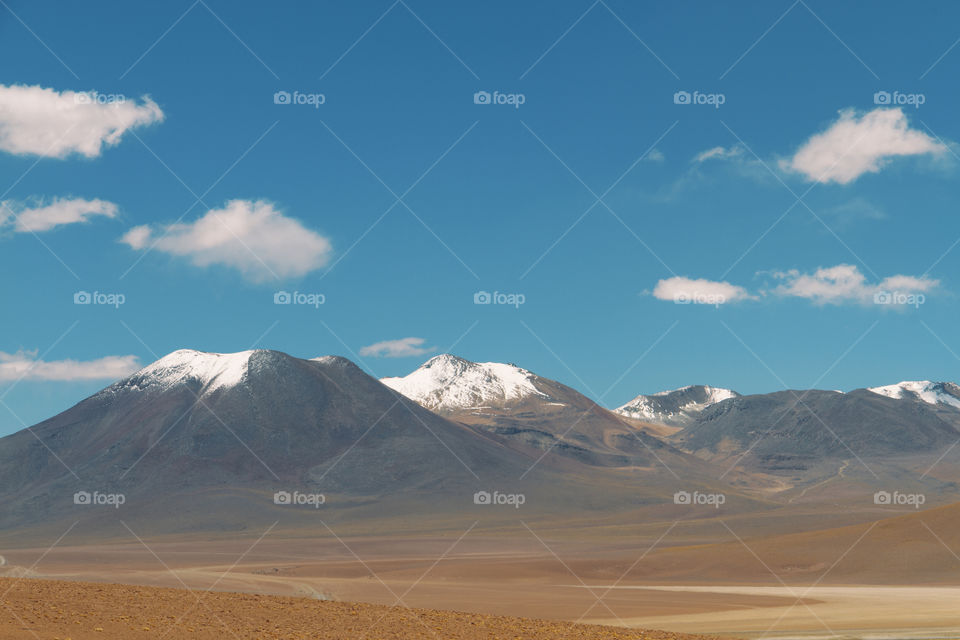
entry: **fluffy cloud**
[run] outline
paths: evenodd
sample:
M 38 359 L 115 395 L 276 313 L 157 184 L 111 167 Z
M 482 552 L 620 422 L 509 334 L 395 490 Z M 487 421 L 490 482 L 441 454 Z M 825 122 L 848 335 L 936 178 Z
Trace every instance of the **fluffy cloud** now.
M 113 203 L 98 199 L 90 200 L 79 198 L 56 198 L 48 204 L 41 203 L 33 206 L 10 200 L 0 202 L 0 226 L 12 225 L 14 232 L 41 232 L 48 231 L 62 225 L 86 222 L 94 216 L 116 217 L 118 207 Z M 6 216 L 2 215 L 5 210 Z
M 144 97 L 140 103 L 120 96 L 110 96 L 94 92 L 59 91 L 38 86 L 12 85 L 0 85 L 0 150 L 15 154 L 26 154 L 62 158 L 74 152 L 89 157 L 99 156 L 103 148 L 117 144 L 125 132 L 133 128 L 162 121 L 164 116 L 159 106 L 148 97 Z
M 406 357 L 423 355 L 435 351 L 436 347 L 424 347 L 425 339 L 416 337 L 408 337 L 400 339 L 384 341 L 363 347 L 358 353 L 362 356 L 387 357 Z
M 132 355 L 122 356 L 110 356 L 88 361 L 68 360 L 50 361 L 37 360 L 37 351 L 21 351 L 14 353 L 0 352 L 0 382 L 22 380 L 65 381 L 96 380 L 112 380 L 124 377 L 139 369 L 137 357 Z
M 756 300 L 763 296 L 807 299 L 818 305 L 830 304 L 837 305 L 850 303 L 902 306 L 915 306 L 924 302 L 927 294 L 936 289 L 941 283 L 926 276 L 892 275 L 874 283 L 869 282 L 855 265 L 841 264 L 831 267 L 819 268 L 812 273 L 803 273 L 798 270 L 782 271 L 767 273 L 780 283 L 775 288 L 762 290 L 754 295 L 742 287 L 725 282 L 677 277 L 660 280 L 652 292 L 654 298 L 684 304 L 703 304 L 716 305 L 747 300 Z
M 866 173 L 877 173 L 893 157 L 941 153 L 947 149 L 944 145 L 922 131 L 910 129 L 906 116 L 901 109 L 878 108 L 867 113 L 858 115 L 854 109 L 841 110 L 839 119 L 824 131 L 813 136 L 797 150 L 793 157 L 781 163 L 782 168 L 800 173 L 809 180 L 824 183 L 835 182 L 841 184 L 848 184 Z
M 328 263 L 332 250 L 330 240 L 303 226 L 299 221 L 285 216 L 267 201 L 231 200 L 222 209 L 212 209 L 193 223 L 177 223 L 155 230 L 148 226 L 140 226 L 130 229 L 120 240 L 136 250 L 149 248 L 188 258 L 197 266 L 221 265 L 237 269 L 255 282 L 272 278 L 298 277 L 324 266 Z
M 896 275 L 888 277 L 877 283 L 869 283 L 866 278 L 855 265 L 841 264 L 836 266 L 818 269 L 811 274 L 802 273 L 797 270 L 773 273 L 775 277 L 783 282 L 770 292 L 781 297 L 795 297 L 808 299 L 817 304 L 837 304 L 851 303 L 868 304 L 872 303 L 885 304 L 912 304 L 939 285 L 939 281 L 925 276 Z
M 682 304 L 702 304 L 717 305 L 745 300 L 752 298 L 745 289 L 727 282 L 713 281 L 705 279 L 692 279 L 678 276 L 659 281 L 653 291 L 653 296 L 658 299 L 676 302 Z

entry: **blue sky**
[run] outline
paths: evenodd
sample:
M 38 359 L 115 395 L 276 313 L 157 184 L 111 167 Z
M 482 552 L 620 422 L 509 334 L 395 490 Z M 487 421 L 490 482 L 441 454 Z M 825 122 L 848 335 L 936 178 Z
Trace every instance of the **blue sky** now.
M 300 355 L 345 354 L 377 376 L 405 374 L 433 354 L 449 350 L 474 361 L 510 361 L 575 387 L 610 406 L 637 395 L 699 382 L 749 393 L 809 387 L 848 389 L 912 379 L 957 379 L 958 263 L 957 183 L 959 8 L 951 4 L 772 2 L 735 10 L 714 3 L 552 2 L 286 2 L 265 11 L 260 3 L 218 2 L 56 4 L 7 1 L 0 13 L 0 195 L 1 200 L 0 433 L 11 432 L 61 411 L 129 370 L 180 347 L 227 353 L 261 346 Z M 518 294 L 522 304 L 474 304 L 477 292 Z M 324 304 L 273 304 L 280 291 L 310 295 Z M 121 295 L 75 305 L 77 292 Z

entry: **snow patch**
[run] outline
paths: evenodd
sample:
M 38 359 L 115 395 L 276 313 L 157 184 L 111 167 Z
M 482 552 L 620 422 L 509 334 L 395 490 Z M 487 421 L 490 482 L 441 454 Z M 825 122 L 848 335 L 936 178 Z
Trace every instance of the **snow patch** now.
M 658 392 L 651 395 L 641 395 L 613 411 L 630 418 L 669 424 L 686 422 L 692 419 L 694 415 L 715 404 L 728 399 L 738 397 L 737 393 L 729 389 L 706 386 L 688 385 L 677 389 Z M 695 399 L 683 400 L 684 396 L 694 396 Z
M 202 386 L 202 393 L 208 393 L 218 389 L 235 386 L 241 382 L 248 372 L 249 359 L 254 350 L 228 354 L 210 353 L 184 349 L 173 352 L 142 369 L 132 376 L 141 380 L 144 387 L 158 385 L 162 389 L 168 389 L 187 380 L 198 380 Z
M 498 405 L 532 396 L 549 397 L 536 388 L 534 383 L 535 375 L 515 365 L 491 362 L 475 363 L 447 354 L 432 358 L 407 376 L 382 378 L 382 383 L 429 409 L 449 411 L 469 408 L 473 409 Z
M 960 392 L 960 387 L 953 383 L 945 382 L 917 381 L 903 381 L 896 384 L 870 388 L 868 390 L 877 394 L 896 399 L 901 399 L 913 397 L 932 405 L 944 404 L 960 409 L 960 400 L 957 396 Z

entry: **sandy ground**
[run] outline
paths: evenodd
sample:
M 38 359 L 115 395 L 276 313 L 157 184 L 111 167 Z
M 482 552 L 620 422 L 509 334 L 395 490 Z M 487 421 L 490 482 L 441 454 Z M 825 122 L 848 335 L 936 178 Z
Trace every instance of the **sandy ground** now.
M 641 587 L 620 585 L 617 590 L 649 589 L 679 593 L 720 593 L 750 596 L 780 596 L 811 599 L 815 602 L 792 604 L 786 607 L 771 607 L 731 610 L 706 614 L 692 612 L 681 615 L 641 616 L 625 620 L 593 618 L 594 622 L 643 626 L 650 625 L 693 633 L 709 629 L 711 633 L 733 634 L 745 637 L 788 638 L 825 638 L 848 637 L 871 638 L 954 638 L 960 635 L 960 587 L 827 586 L 723 587 Z
M 319 541 L 318 540 L 264 540 L 251 549 L 251 542 L 152 542 L 146 547 L 139 544 L 125 544 L 8 551 L 9 566 L 0 571 L 0 575 L 117 583 L 279 595 L 386 605 L 396 605 L 399 599 L 408 606 L 501 615 L 588 622 L 593 618 L 627 618 L 674 614 L 705 613 L 761 607 L 789 606 L 796 598 L 732 593 L 611 590 L 605 593 L 565 587 L 576 576 L 597 580 L 616 580 L 637 557 L 618 549 L 599 551 L 559 544 L 547 551 L 536 541 L 464 540 L 452 551 L 453 539 Z
M 672 632 L 772 638 L 917 638 L 960 637 L 960 586 L 903 587 L 832 584 L 785 586 L 772 579 L 766 584 L 741 578 L 692 586 L 662 581 L 654 583 L 626 571 L 647 565 L 636 545 L 597 546 L 551 541 L 549 550 L 532 536 L 528 539 L 442 538 L 285 539 L 197 541 L 152 541 L 139 543 L 3 550 L 7 564 L 0 569 L 0 576 L 42 578 L 103 583 L 120 583 L 205 591 L 271 594 L 306 604 L 323 600 L 458 611 L 471 613 L 668 630 Z M 39 636 L 46 638 L 84 637 L 74 633 Z
M 352 603 L 326 602 L 302 598 L 98 584 L 27 579 L 0 579 L 0 636 L 6 640 L 33 639 L 57 639 L 61 640 L 155 638 L 212 640 L 221 638 L 252 639 L 405 639 L 467 640 L 484 639 L 659 640 L 698 640 L 679 634 L 486 615 Z

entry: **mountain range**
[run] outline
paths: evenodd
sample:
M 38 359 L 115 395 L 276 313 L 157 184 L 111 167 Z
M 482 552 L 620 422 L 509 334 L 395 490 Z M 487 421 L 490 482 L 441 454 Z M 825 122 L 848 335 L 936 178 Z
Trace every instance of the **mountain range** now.
M 354 522 L 390 514 L 405 520 L 413 530 L 438 514 L 461 514 L 475 508 L 474 493 L 495 490 L 525 493 L 528 517 L 565 512 L 605 514 L 625 509 L 662 508 L 677 490 L 723 491 L 731 497 L 726 508 L 768 508 L 779 495 L 818 485 L 857 459 L 899 479 L 905 472 L 921 482 L 940 482 L 945 493 L 953 490 L 953 477 L 918 476 L 907 459 L 921 454 L 931 461 L 960 440 L 960 389 L 953 383 L 907 382 L 846 393 L 814 390 L 745 395 L 718 387 L 692 386 L 635 398 L 619 408 L 607 409 L 570 387 L 511 364 L 471 362 L 449 354 L 434 357 L 406 376 L 375 380 L 346 358 L 334 356 L 304 359 L 265 349 L 223 355 L 180 349 L 33 427 L 0 439 L 0 529 L 11 532 L 79 520 L 92 532 L 111 526 L 101 511 L 75 501 L 75 493 L 123 494 L 124 522 L 149 523 L 155 533 L 234 531 L 279 520 L 292 527 L 315 526 L 318 516 Z M 273 499 L 277 492 L 324 495 L 324 509 L 293 509 Z M 491 509 L 484 514 L 507 517 L 508 513 Z
M 558 425 L 572 424 L 568 438 L 581 443 L 598 440 L 597 434 L 621 433 L 612 427 L 588 429 L 584 425 L 623 423 L 632 424 L 634 434 L 657 434 L 649 437 L 704 460 L 725 464 L 734 460 L 743 468 L 767 473 L 794 474 L 815 468 L 830 458 L 876 458 L 944 450 L 960 440 L 960 387 L 950 382 L 906 381 L 896 384 L 844 392 L 816 390 L 786 391 L 744 396 L 728 389 L 698 384 L 638 397 L 612 410 L 602 409 L 572 389 L 515 366 L 495 363 L 473 363 L 448 355 L 434 357 L 408 376 L 381 380 L 424 406 L 461 421 L 483 425 L 495 433 L 548 442 Z M 644 423 L 674 428 L 668 431 L 643 429 Z M 577 415 L 590 415 L 578 421 Z

